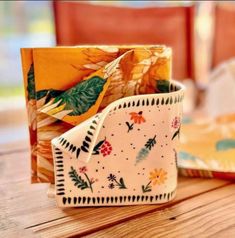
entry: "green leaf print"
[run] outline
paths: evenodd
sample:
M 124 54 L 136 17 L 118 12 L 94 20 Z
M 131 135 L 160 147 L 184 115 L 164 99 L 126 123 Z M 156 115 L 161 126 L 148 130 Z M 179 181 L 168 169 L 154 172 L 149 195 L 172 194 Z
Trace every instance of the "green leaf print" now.
M 122 177 L 118 180 L 120 181 L 117 181 L 117 177 L 113 174 L 111 174 L 107 177 L 108 181 L 109 181 L 111 182 L 108 187 L 111 189 L 115 188 L 115 186 L 119 188 L 120 189 L 127 189 L 126 184 L 125 186 L 124 179 Z
M 135 165 L 143 160 L 145 160 L 147 158 L 150 151 L 154 146 L 156 143 L 156 134 L 153 138 L 149 138 L 144 147 L 142 148 L 141 148 L 136 157 L 136 163 Z
M 216 146 L 216 150 L 219 151 L 225 151 L 231 149 L 235 149 L 235 140 L 233 139 L 225 139 L 217 141 Z
M 34 67 L 32 63 L 31 65 L 27 75 L 27 84 L 28 100 L 34 99 L 36 98 L 35 91 L 35 86 L 34 71 Z
M 166 93 L 170 91 L 170 84 L 169 80 L 157 80 L 156 83 L 156 88 L 157 92 Z
M 71 179 L 74 183 L 74 185 L 81 189 L 82 190 L 88 188 L 89 188 L 89 186 L 87 182 L 81 178 L 73 167 L 72 166 L 70 172 L 69 170 L 69 175 Z
M 120 178 L 118 185 L 119 185 L 119 189 L 126 189 L 125 182 L 124 184 L 124 179 L 122 178 Z
M 99 141 L 94 148 L 92 154 L 94 155 L 99 154 L 99 150 L 102 145 L 106 139 Z
M 49 102 L 52 98 L 54 98 L 58 96 L 65 91 L 57 90 L 50 89 L 48 90 L 44 89 L 46 90 L 41 90 L 36 92 L 36 99 L 39 100 L 42 98 L 46 96 L 45 104 Z
M 172 137 L 172 140 L 174 140 L 174 139 L 177 135 L 179 139 L 180 135 L 180 131 L 181 127 L 179 127 L 177 131 L 176 130 Z
M 151 150 L 151 149 L 156 143 L 156 138 L 155 140 L 156 136 L 156 134 L 154 137 L 149 139 L 145 145 L 146 148 L 150 150 Z
M 107 81 L 98 76 L 95 76 L 87 80 L 82 81 L 72 88 L 66 91 L 57 97 L 56 96 L 55 102 L 57 102 L 61 100 L 60 104 L 57 106 L 59 106 L 65 103 L 66 104 L 65 109 L 68 110 L 74 110 L 68 115 L 73 116 L 80 115 L 89 110 L 90 107 L 94 105 L 96 101 L 103 89 L 103 87 L 106 82 Z
M 150 184 L 151 184 L 151 181 L 148 181 L 150 182 L 146 185 L 142 185 L 142 192 L 144 193 L 153 191 L 152 190 L 152 188 Z

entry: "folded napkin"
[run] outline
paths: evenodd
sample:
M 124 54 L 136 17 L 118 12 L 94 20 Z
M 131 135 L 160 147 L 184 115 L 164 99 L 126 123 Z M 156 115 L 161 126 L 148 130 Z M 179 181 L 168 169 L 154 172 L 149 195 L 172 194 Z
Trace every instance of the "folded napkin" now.
M 59 136 L 70 129 L 93 116 L 115 100 L 132 95 L 156 93 L 169 91 L 169 80 L 171 77 L 171 49 L 164 46 L 83 46 L 79 47 L 66 47 L 21 49 L 23 74 L 24 78 L 28 112 L 31 150 L 32 168 L 32 182 L 54 182 L 53 161 L 51 147 L 51 140 Z
M 232 59 L 218 66 L 210 75 L 210 86 L 208 89 L 206 97 L 204 112 L 201 116 L 197 118 L 193 116 L 185 118 L 182 128 L 181 141 L 178 158 L 178 165 L 180 169 L 180 173 L 187 176 L 198 177 L 214 177 L 228 179 L 235 179 L 235 103 L 235 60 Z
M 212 177 L 228 179 L 235 179 L 235 113 L 213 118 L 205 117 L 196 119 L 194 118 L 185 118 L 182 126 L 181 135 L 181 143 L 179 147 L 178 160 L 178 166 L 181 174 L 186 176 L 195 177 Z

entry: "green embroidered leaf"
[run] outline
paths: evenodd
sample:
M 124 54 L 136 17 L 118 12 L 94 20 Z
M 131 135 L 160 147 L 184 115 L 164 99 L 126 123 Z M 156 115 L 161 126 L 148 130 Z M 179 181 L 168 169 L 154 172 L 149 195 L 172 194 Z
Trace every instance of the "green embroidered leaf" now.
M 120 178 L 119 183 L 119 189 L 126 189 L 126 186 L 125 186 L 123 178 Z
M 143 194 L 145 191 L 145 186 L 143 184 L 142 187 L 141 186 L 142 189 Z
M 142 185 L 142 192 L 144 193 L 153 191 L 151 189 L 150 183 L 149 182 L 146 186 Z
M 55 102 L 57 102 L 61 99 L 60 105 L 64 104 L 65 103 L 66 104 L 65 109 L 68 110 L 73 110 L 69 115 L 71 116 L 80 115 L 89 110 L 90 107 L 94 105 L 96 101 L 103 89 L 104 85 L 107 81 L 98 76 L 95 76 L 87 80 L 85 80 L 79 83 L 75 86 L 67 91 L 66 91 L 57 97 L 56 96 Z
M 156 143 L 156 135 L 152 138 L 148 139 L 148 140 L 145 145 L 145 147 L 141 148 L 141 149 L 138 153 L 136 157 L 136 163 L 135 165 L 141 161 L 146 159 L 147 158 L 149 153 L 152 148 Z
M 93 154 L 92 152 L 93 155 L 98 154 L 99 154 L 99 150 L 100 146 L 104 143 L 105 139 L 103 140 L 102 140 L 96 144 L 96 145 L 93 150 Z
M 36 93 L 36 99 L 38 100 L 46 96 L 47 95 L 49 90 L 41 90 L 37 92 Z
M 234 149 L 235 147 L 235 140 L 233 139 L 222 139 L 224 140 L 219 140 L 216 144 L 216 150 L 219 151 L 225 151 L 230 149 Z
M 146 148 L 150 150 L 152 149 L 152 148 L 156 143 L 156 138 L 155 140 L 156 136 L 156 134 L 154 137 L 149 139 L 145 145 Z
M 82 176 L 79 176 L 76 170 L 71 166 L 71 170 L 69 172 L 69 176 L 73 182 L 76 182 L 73 184 L 82 190 L 88 188 L 89 188 L 89 186 L 87 182 L 80 177 Z
M 157 80 L 156 83 L 156 88 L 157 92 L 166 93 L 168 93 L 170 90 L 170 81 L 168 80 Z
M 179 129 L 173 134 L 172 139 L 173 140 L 178 134 L 178 139 L 180 135 L 180 129 L 182 127 L 179 127 Z
M 57 90 L 50 89 L 48 90 L 41 90 L 36 92 L 36 99 L 39 100 L 42 98 L 46 96 L 45 104 L 49 102 L 52 98 L 56 98 L 58 96 L 65 91 Z
M 77 185 L 79 186 L 76 186 L 82 190 L 86 189 L 87 187 L 88 189 L 88 185 L 86 181 L 85 183 Z
M 145 159 L 146 159 L 149 153 L 149 149 L 147 149 L 144 147 L 145 148 L 141 148 L 141 149 L 138 153 L 136 157 L 136 164 Z
M 35 86 L 34 71 L 34 67 L 32 63 L 31 65 L 27 75 L 27 84 L 28 100 L 35 99 L 36 95 L 35 94 Z

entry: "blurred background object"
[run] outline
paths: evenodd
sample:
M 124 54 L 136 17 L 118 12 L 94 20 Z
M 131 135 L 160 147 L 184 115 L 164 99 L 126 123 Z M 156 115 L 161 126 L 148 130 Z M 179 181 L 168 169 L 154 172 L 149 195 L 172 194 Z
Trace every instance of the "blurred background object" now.
M 215 17 L 214 38 L 212 47 L 212 66 L 213 68 L 224 62 L 224 61 L 229 59 L 235 56 L 235 4 L 227 3 L 226 2 L 222 4 L 217 4 L 215 7 Z
M 0 49 L 1 53 L 0 62 L 0 73 L 1 77 L 0 86 L 0 97 L 6 96 L 21 95 L 23 94 L 20 54 L 19 49 L 22 47 L 43 47 L 56 45 L 55 44 L 53 17 L 51 9 L 51 3 L 46 1 L 0 1 Z
M 208 87 L 206 97 L 205 104 L 205 108 L 206 112 L 209 116 L 216 117 L 235 112 L 235 61 L 235 57 L 234 57 L 229 60 L 225 61 L 217 66 L 213 71 L 210 76 L 210 87 Z
M 235 41 L 235 4 L 231 2 L 202 1 L 198 2 L 188 1 L 92 1 L 62 2 L 54 3 L 50 1 L 0 1 L 0 73 L 1 77 L 0 84 L 0 129 L 3 133 L 7 126 L 20 128 L 22 136 L 27 136 L 27 127 L 21 127 L 26 118 L 22 75 L 19 48 L 24 47 L 48 47 L 56 45 L 56 39 L 59 44 L 65 44 L 118 43 L 163 43 L 174 47 L 174 56 L 173 62 L 174 68 L 173 77 L 184 82 L 188 88 L 185 109 L 188 113 L 194 111 L 196 105 L 203 105 L 207 87 L 209 82 L 211 70 L 219 64 L 235 56 L 235 49 L 233 45 Z M 8 140 L 17 139 L 18 135 L 10 134 L 3 139 L 0 139 L 0 144 Z M 106 27 L 99 31 L 95 30 L 96 24 L 101 24 Z M 125 33 L 120 36 L 121 30 Z M 211 100 L 215 106 L 216 101 Z M 71 41 L 67 41 L 72 35 Z
M 54 8 L 55 24 L 57 44 L 62 45 L 103 44 L 133 44 L 164 44 L 173 48 L 173 78 L 179 80 L 190 78 L 194 80 L 194 5 L 186 6 L 170 6 L 164 7 L 160 6 L 137 8 L 98 5 L 73 2 L 54 1 Z M 89 17 L 86 16 L 89 12 Z
M 53 18 L 51 3 L 47 1 L 0 1 L 0 72 L 0 129 L 1 133 L 0 144 L 19 140 L 28 137 L 27 118 L 25 107 L 24 93 L 22 75 L 20 55 L 20 47 L 41 47 L 54 46 L 55 42 Z M 17 133 L 12 133 L 12 131 L 17 131 Z

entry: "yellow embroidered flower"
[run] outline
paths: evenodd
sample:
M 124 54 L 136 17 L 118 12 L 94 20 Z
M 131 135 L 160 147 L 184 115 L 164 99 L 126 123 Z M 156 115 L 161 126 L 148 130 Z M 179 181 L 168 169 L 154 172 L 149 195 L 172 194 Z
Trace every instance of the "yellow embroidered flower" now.
M 155 185 L 157 184 L 158 185 L 164 184 L 166 179 L 167 179 L 167 172 L 165 171 L 161 168 L 162 169 L 154 169 L 151 173 L 150 171 L 150 176 L 149 178 L 154 186 Z

